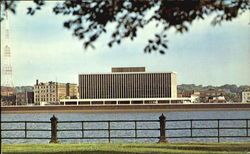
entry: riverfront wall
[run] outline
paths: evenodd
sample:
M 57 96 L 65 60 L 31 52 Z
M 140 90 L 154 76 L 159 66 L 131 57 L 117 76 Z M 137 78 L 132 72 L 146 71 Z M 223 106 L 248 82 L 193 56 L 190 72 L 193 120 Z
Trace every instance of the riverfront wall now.
M 1 107 L 1 112 L 4 113 L 13 113 L 38 112 L 47 112 L 51 113 L 58 112 L 156 112 L 158 111 L 163 112 L 180 111 L 184 111 L 215 110 L 250 110 L 250 104 L 167 104 L 163 105 L 159 104 L 156 104 L 152 105 L 102 105 L 82 106 L 78 106 L 74 105 L 64 106 L 56 105 L 58 106 L 9 106 Z

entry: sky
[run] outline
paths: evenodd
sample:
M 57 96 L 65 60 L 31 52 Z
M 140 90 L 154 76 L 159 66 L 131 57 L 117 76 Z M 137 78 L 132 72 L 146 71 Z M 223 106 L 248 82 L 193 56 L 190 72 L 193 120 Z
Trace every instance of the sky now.
M 246 85 L 250 85 L 250 12 L 248 11 L 231 22 L 224 22 L 219 26 L 212 26 L 211 22 L 214 15 L 208 17 L 203 20 L 194 21 L 189 27 L 189 31 L 182 34 L 176 33 L 172 28 L 168 33 L 168 45 L 169 47 L 164 56 L 157 52 L 150 53 L 144 53 L 143 49 L 147 45 L 148 39 L 152 38 L 157 30 L 153 24 L 146 26 L 143 30 L 139 30 L 137 37 L 134 41 L 127 39 L 123 41 L 120 45 L 114 45 L 111 49 L 107 45 L 107 41 L 111 38 L 110 33 L 99 38 L 95 44 L 95 49 L 90 48 L 86 50 L 84 49 L 81 41 L 71 35 L 73 31 L 63 27 L 63 22 L 67 20 L 68 16 L 56 15 L 52 12 L 52 7 L 57 3 L 47 1 L 45 6 L 41 11 L 37 11 L 34 16 L 26 15 L 27 7 L 34 5 L 30 2 L 25 1 L 17 3 L 16 14 L 10 14 L 9 22 L 10 26 L 10 43 L 12 55 L 13 80 L 15 86 L 21 86 L 34 85 L 37 78 L 41 82 L 55 81 L 65 83 L 78 83 L 78 74 L 83 73 L 104 73 L 111 72 L 111 67 L 126 67 L 145 66 L 148 72 L 177 72 L 177 84 L 185 84 L 208 85 L 218 86 L 226 84 Z M 112 24 L 108 30 L 112 32 Z

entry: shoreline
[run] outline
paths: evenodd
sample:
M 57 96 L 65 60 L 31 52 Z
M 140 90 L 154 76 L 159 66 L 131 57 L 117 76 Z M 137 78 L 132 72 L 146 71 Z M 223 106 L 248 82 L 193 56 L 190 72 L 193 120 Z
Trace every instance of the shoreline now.
M 147 112 L 182 112 L 203 111 L 238 111 L 236 110 L 245 111 L 250 111 L 250 104 L 163 104 L 155 104 L 151 105 L 103 105 L 81 106 L 72 105 L 64 106 L 11 106 L 1 106 L 1 114 L 16 114 L 21 113 L 19 114 L 32 113 L 127 113 L 132 112 L 130 113 L 142 112 L 140 113 Z

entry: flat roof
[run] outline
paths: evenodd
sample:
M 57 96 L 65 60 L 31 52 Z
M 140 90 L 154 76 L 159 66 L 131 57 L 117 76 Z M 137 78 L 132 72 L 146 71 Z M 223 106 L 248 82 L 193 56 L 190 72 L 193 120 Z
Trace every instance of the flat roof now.
M 111 72 L 146 72 L 146 67 L 112 67 L 111 70 Z
M 95 73 L 79 73 L 79 75 L 94 75 L 97 74 L 95 75 L 106 74 L 155 74 L 166 73 L 170 73 L 177 74 L 177 72 L 172 72 L 174 71 L 170 72 L 109 72 L 99 73 L 101 72 Z

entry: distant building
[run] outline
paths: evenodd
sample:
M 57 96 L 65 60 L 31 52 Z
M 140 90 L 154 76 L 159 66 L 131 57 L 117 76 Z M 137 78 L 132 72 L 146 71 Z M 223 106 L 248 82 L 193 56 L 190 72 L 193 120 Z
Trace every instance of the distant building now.
M 250 89 L 247 89 L 243 91 L 242 94 L 242 103 L 250 103 Z
M 207 103 L 211 102 L 216 103 L 217 100 L 217 103 L 224 103 L 226 102 L 225 97 L 224 98 L 225 92 L 221 89 L 211 89 L 204 91 L 200 91 L 200 101 L 203 103 Z
M 60 99 L 71 99 L 69 98 L 76 99 L 78 96 L 78 88 L 77 84 L 66 83 L 50 82 L 45 83 L 41 82 L 39 83 L 37 79 L 35 86 L 34 84 L 34 103 L 38 105 L 43 104 L 55 104 L 59 103 Z
M 1 105 L 15 105 L 16 103 L 15 88 L 11 87 L 9 87 L 1 86 Z
M 219 97 L 214 97 L 208 100 L 210 104 L 211 103 L 226 103 L 226 100 L 224 96 L 217 96 Z
M 182 93 L 178 93 L 178 97 L 187 97 L 191 99 L 191 103 L 199 103 L 199 100 L 200 92 L 192 90 L 188 91 L 183 91 Z
M 103 73 L 83 74 L 79 74 L 79 99 L 63 100 L 60 101 L 60 104 L 65 105 L 86 105 L 103 104 L 101 105 L 110 104 L 116 104 L 114 105 L 123 104 L 162 104 L 181 103 L 190 102 L 190 98 L 177 98 L 176 72 L 146 72 L 146 67 L 119 67 L 117 68 L 112 68 L 111 73 Z
M 16 104 L 19 105 L 27 105 L 34 104 L 34 92 L 31 92 L 27 91 L 25 92 L 17 92 L 16 95 Z
M 182 93 L 178 93 L 179 96 L 182 97 L 191 97 L 192 95 L 199 96 L 200 94 L 200 92 L 198 91 L 191 90 L 187 91 L 183 91 Z
M 11 87 L 7 87 L 1 86 L 1 96 L 11 96 L 15 94 L 15 88 Z
M 123 68 L 112 68 L 112 73 L 92 74 L 79 74 L 79 93 L 80 99 L 97 99 L 118 98 L 176 98 L 177 96 L 176 73 L 172 72 L 155 72 L 153 73 L 144 71 L 147 70 L 143 67 L 127 67 Z

